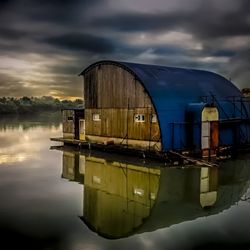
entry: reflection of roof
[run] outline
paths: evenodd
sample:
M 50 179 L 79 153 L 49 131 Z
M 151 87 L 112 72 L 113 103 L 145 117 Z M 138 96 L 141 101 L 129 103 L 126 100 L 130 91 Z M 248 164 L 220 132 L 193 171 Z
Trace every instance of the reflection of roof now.
M 178 122 L 185 122 L 185 109 L 187 104 L 201 102 L 201 97 L 215 95 L 217 100 L 230 96 L 242 96 L 242 93 L 230 81 L 219 75 L 208 71 L 178 68 L 152 65 L 148 65 L 124 62 L 108 61 L 102 61 L 92 64 L 79 74 L 82 75 L 94 67 L 100 64 L 112 64 L 123 68 L 131 73 L 142 83 L 149 95 L 156 110 L 161 130 L 162 140 L 164 150 L 171 148 L 170 139 L 171 137 L 168 133 L 172 132 L 167 127 L 169 123 Z

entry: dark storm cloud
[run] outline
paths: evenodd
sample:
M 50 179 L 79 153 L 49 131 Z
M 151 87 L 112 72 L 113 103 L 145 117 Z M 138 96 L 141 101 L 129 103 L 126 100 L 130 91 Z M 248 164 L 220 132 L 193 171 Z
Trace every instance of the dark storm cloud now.
M 227 49 L 224 49 L 220 50 L 216 50 L 210 53 L 211 56 L 222 57 L 231 57 L 235 55 L 236 53 L 235 51 Z
M 154 45 L 156 46 L 152 46 L 155 47 L 154 52 L 155 54 L 164 55 L 173 55 L 184 54 L 185 52 L 185 50 L 181 48 L 173 46 L 160 46 Z
M 79 65 L 83 65 L 79 63 L 72 64 L 74 63 L 70 64 L 72 65 L 59 65 L 53 66 L 49 68 L 50 72 L 53 72 L 54 74 L 65 75 L 71 75 L 69 76 L 75 75 L 75 76 L 79 74 Z
M 21 82 L 21 79 L 17 77 L 11 76 L 10 75 L 1 73 L 0 76 L 0 90 L 1 96 L 18 96 L 27 95 L 31 95 L 33 94 L 33 90 L 31 88 L 25 87 L 25 84 Z
M 231 49 L 215 48 L 207 47 L 205 47 L 201 50 L 188 50 L 182 49 L 181 51 L 182 53 L 187 55 L 191 57 L 195 56 L 204 57 L 218 57 L 216 58 L 226 57 L 231 58 L 237 54 L 237 52 Z
M 38 0 L 35 5 L 31 3 L 32 7 L 28 10 L 27 14 L 27 18 L 33 20 L 37 22 L 52 22 L 62 24 L 70 24 L 77 21 L 81 16 L 81 11 L 80 13 L 81 10 L 84 15 L 84 11 L 87 6 L 86 7 L 87 2 L 78 0 L 72 1 L 67 0 L 61 1 L 57 0 L 53 1 L 47 1 Z M 99 3 L 98 2 L 100 1 L 96 0 L 91 4 Z
M 64 34 L 59 36 L 51 37 L 44 39 L 44 43 L 45 42 L 54 46 L 64 48 L 69 50 L 86 51 L 97 53 L 112 53 L 114 49 L 114 45 L 113 45 L 111 40 L 101 37 L 89 34 L 79 33 L 72 33 L 68 34 Z
M 14 1 L 12 0 L 1 0 L 0 3 L 0 7 L 2 8 L 9 4 L 10 3 Z
M 150 13 L 126 12 L 98 18 L 91 21 L 91 26 L 107 28 L 111 30 L 133 32 L 141 31 L 148 32 L 158 32 L 176 30 L 190 32 L 196 36 L 202 38 L 212 38 L 228 36 L 243 35 L 250 35 L 250 22 L 249 17 L 250 1 L 241 0 L 239 9 L 235 10 L 236 11 L 224 12 L 216 9 L 214 5 L 209 2 L 201 1 L 203 5 L 198 5 L 193 11 L 180 9 L 172 12 L 158 13 Z
M 230 45 L 230 39 L 239 36 L 238 40 L 250 36 L 250 1 L 246 0 L 214 0 L 208 1 L 186 0 L 185 4 L 180 0 L 155 0 L 154 4 L 159 11 L 151 10 L 150 1 L 130 0 L 124 1 L 118 0 L 5 0 L 0 2 L 0 95 L 18 95 L 18 91 L 25 95 L 25 92 L 36 95 L 40 92 L 45 95 L 44 91 L 61 91 L 73 95 L 75 89 L 71 87 L 77 84 L 76 76 L 83 68 L 100 59 L 107 59 L 168 65 L 173 66 L 201 68 L 218 72 L 232 78 L 242 87 L 249 84 L 249 46 L 241 42 Z M 24 70 L 25 65 L 35 66 Z M 6 61 L 9 66 L 6 70 Z M 144 40 L 139 36 L 145 36 Z M 175 7 L 171 8 L 173 2 Z M 178 34 L 183 34 L 178 38 Z M 80 93 L 75 92 L 75 96 Z
M 69 7 L 76 7 L 79 5 L 86 7 L 94 5 L 99 4 L 105 1 L 106 0 L 1 0 L 0 3 L 0 7 L 2 8 L 6 8 L 15 4 L 19 3 L 23 5 L 24 7 L 28 8 L 41 7 L 43 8 L 44 7 L 48 9 L 50 8 L 55 9 L 55 8 L 59 9 Z
M 14 29 L 10 28 L 0 27 L 0 29 L 1 39 L 12 40 L 16 41 L 18 39 L 24 38 L 28 36 L 29 33 L 25 31 L 21 30 Z
M 2 12 L 0 19 L 5 23 L 12 24 L 16 22 L 30 22 L 30 26 L 41 23 L 49 23 L 55 25 L 64 25 L 68 26 L 77 25 L 77 27 L 79 23 L 83 24 L 85 19 L 85 14 L 94 6 L 102 4 L 106 0 L 71 0 L 73 1 L 65 0 L 29 0 L 9 0 L 4 4 L 0 5 L 0 9 Z
M 248 11 L 249 7 L 249 1 L 241 1 L 240 8 L 235 11 L 222 13 L 211 4 L 203 1 L 191 10 L 186 10 L 181 8 L 172 12 L 158 13 L 144 13 L 132 12 L 116 14 L 116 12 L 109 11 L 106 16 L 94 18 L 90 18 L 91 21 L 87 22 L 85 16 L 91 17 L 88 9 L 99 4 L 104 4 L 105 0 L 82 1 L 78 0 L 73 1 L 67 0 L 62 1 L 58 0 L 51 1 L 47 0 L 44 1 L 40 0 L 35 1 L 27 0 L 10 0 L 5 2 L 4 6 L 14 6 L 18 6 L 22 3 L 25 7 L 17 11 L 16 17 L 20 20 L 20 24 L 23 20 L 30 21 L 34 28 L 24 27 L 22 29 L 12 28 L 0 27 L 1 39 L 11 40 L 29 38 L 24 44 L 28 45 L 32 42 L 46 41 L 49 45 L 70 51 L 88 51 L 92 53 L 107 53 L 132 51 L 135 55 L 140 53 L 144 48 L 136 45 L 132 46 L 126 46 L 116 41 L 116 38 L 104 38 L 100 35 L 96 36 L 94 31 L 95 29 L 105 28 L 116 31 L 123 32 L 123 31 L 132 32 L 138 31 L 154 33 L 174 30 L 188 32 L 203 40 L 213 40 L 218 37 L 250 34 L 250 24 Z M 165 54 L 177 52 L 178 54 L 180 49 L 172 50 L 162 45 L 154 45 L 156 55 L 160 51 L 169 52 Z M 47 32 L 44 31 L 41 22 L 45 22 L 49 23 Z M 86 34 L 83 30 L 89 28 L 94 34 Z M 69 34 L 65 27 L 70 27 L 75 31 Z M 51 36 L 53 28 L 59 35 Z M 29 49 L 33 51 L 37 47 L 31 46 L 25 46 Z M 52 28 L 54 24 L 62 26 Z M 216 53 L 212 56 L 222 56 Z M 42 53 L 43 48 L 37 49 Z M 6 44 L 3 46 L 11 46 L 11 44 Z M 43 49 L 48 50 L 48 48 Z
M 89 35 L 85 34 L 84 29 L 85 24 L 84 19 L 88 10 L 99 4 L 99 5 L 105 2 L 105 0 L 72 0 L 74 1 L 66 0 L 10 0 L 8 1 L 4 1 L 0 7 L 4 11 L 0 18 L 0 51 L 20 52 L 43 53 L 53 54 L 53 48 L 55 53 L 58 53 L 56 46 L 60 49 L 64 48 L 66 52 L 72 49 L 72 52 L 79 50 L 94 52 L 98 53 L 111 52 L 113 48 L 111 41 L 107 39 L 90 34 Z M 45 40 L 48 45 L 52 45 L 50 49 L 44 42 Z M 68 33 L 70 29 L 71 34 Z
M 242 88 L 246 87 L 250 88 L 250 72 L 249 68 L 250 62 L 250 48 L 248 48 L 241 51 L 231 58 L 230 59 L 228 66 L 228 67 L 230 71 L 230 77 L 232 80 L 233 81 L 238 80 L 239 84 L 239 87 Z

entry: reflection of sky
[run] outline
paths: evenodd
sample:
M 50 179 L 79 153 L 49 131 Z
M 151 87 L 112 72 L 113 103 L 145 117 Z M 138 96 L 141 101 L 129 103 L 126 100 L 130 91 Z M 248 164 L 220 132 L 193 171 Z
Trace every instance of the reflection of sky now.
M 59 127 L 52 126 L 50 127 L 45 127 L 38 125 L 39 126 L 28 128 L 30 129 L 25 129 L 23 126 L 19 126 L 15 129 L 6 127 L 5 130 L 0 130 L 0 164 L 11 164 L 24 161 L 28 158 L 33 159 L 38 159 L 42 157 L 38 153 L 43 149 L 50 137 L 55 137 L 59 135 L 61 130 L 61 126 Z

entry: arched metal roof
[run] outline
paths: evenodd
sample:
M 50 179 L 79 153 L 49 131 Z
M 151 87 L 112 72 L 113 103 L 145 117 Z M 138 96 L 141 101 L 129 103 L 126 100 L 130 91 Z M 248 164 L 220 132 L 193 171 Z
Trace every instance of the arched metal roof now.
M 132 73 L 141 83 L 145 88 L 149 95 L 155 108 L 157 114 L 160 127 L 163 150 L 167 150 L 171 148 L 182 148 L 181 138 L 184 136 L 180 134 L 175 134 L 175 145 L 172 143 L 171 124 L 176 123 L 184 123 L 186 106 L 190 103 L 202 103 L 202 97 L 209 97 L 213 96 L 218 100 L 224 99 L 229 96 L 242 96 L 242 94 L 238 88 L 232 83 L 230 81 L 219 75 L 208 71 L 161 66 L 132 63 L 127 62 L 109 61 L 100 61 L 91 65 L 79 74 L 83 75 L 89 70 L 98 65 L 107 64 L 111 64 L 119 66 Z

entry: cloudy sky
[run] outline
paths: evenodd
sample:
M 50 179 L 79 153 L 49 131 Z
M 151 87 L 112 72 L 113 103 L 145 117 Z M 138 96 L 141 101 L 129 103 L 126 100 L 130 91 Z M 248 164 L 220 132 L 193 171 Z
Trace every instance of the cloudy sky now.
M 82 89 L 82 79 L 77 76 L 86 66 L 98 60 L 106 59 L 184 67 L 204 69 L 219 73 L 233 81 L 239 88 L 250 87 L 250 0 L 113 0 L 0 0 L 0 96 L 34 96 L 51 95 L 61 98 L 72 98 L 81 97 Z

